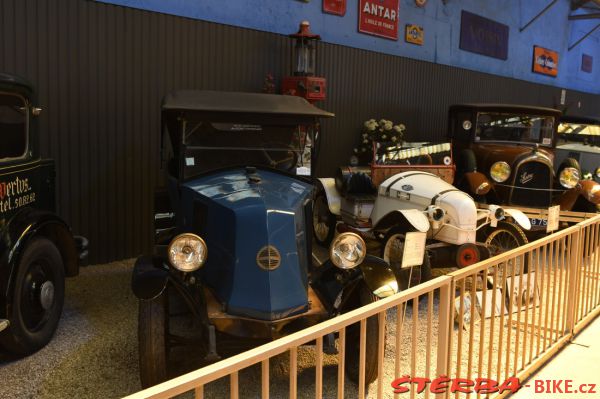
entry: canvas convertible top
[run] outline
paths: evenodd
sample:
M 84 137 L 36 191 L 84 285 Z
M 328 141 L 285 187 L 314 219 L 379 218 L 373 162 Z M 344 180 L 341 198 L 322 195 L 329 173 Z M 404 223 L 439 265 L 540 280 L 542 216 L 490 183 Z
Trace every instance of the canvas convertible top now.
M 162 107 L 163 111 L 191 111 L 212 112 L 245 113 L 279 115 L 290 115 L 310 117 L 334 117 L 332 113 L 317 108 L 304 99 L 296 96 L 257 93 L 235 92 L 188 90 L 179 90 L 171 93 L 164 97 Z
M 450 112 L 455 112 L 461 110 L 475 110 L 483 112 L 493 112 L 514 113 L 521 114 L 525 113 L 542 115 L 546 115 L 558 117 L 562 114 L 560 111 L 556 109 L 544 107 L 524 105 L 506 104 L 482 103 L 472 103 L 468 104 L 457 104 L 450 107 Z

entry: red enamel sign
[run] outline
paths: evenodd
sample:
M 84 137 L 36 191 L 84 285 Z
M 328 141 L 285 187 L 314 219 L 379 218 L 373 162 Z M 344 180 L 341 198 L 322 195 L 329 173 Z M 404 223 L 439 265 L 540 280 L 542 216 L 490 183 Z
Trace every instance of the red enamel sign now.
M 359 32 L 382 37 L 394 40 L 398 40 L 398 18 L 399 0 L 359 0 Z
M 346 0 L 323 0 L 323 12 L 329 13 L 342 16 L 345 15 L 346 9 Z

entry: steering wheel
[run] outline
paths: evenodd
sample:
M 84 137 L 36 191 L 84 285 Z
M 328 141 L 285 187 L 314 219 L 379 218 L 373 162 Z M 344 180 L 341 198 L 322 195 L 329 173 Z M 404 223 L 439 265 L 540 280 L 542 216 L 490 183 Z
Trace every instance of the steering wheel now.
M 274 147 L 283 148 L 287 147 L 290 149 L 286 151 L 278 150 L 271 150 L 263 148 L 262 152 L 266 159 L 269 163 L 271 167 L 286 171 L 292 171 L 296 167 L 298 160 L 298 153 L 294 150 L 292 146 L 278 143 L 276 143 L 270 147 Z

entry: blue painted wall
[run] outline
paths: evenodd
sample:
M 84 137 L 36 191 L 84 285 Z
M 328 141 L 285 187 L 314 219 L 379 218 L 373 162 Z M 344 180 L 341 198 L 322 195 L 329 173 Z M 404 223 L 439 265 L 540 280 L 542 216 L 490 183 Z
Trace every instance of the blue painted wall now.
M 443 64 L 585 92 L 600 94 L 600 29 L 571 51 L 567 50 L 570 45 L 596 25 L 599 21 L 568 21 L 567 17 L 570 13 L 569 0 L 561 0 L 524 31 L 519 33 L 519 27 L 523 26 L 548 4 L 551 0 L 448 0 L 445 6 L 441 0 L 430 0 L 425 8 L 416 7 L 413 0 L 401 0 L 399 13 L 400 27 L 400 37 L 398 42 L 358 33 L 358 6 L 356 0 L 348 0 L 347 14 L 343 17 L 322 13 L 322 0 L 301 1 L 291 0 L 99 0 L 99 1 L 220 23 L 282 34 L 288 34 L 296 30 L 299 21 L 306 19 L 310 21 L 314 32 L 319 33 L 324 41 L 332 43 Z M 461 13 L 463 9 L 509 26 L 509 53 L 506 61 L 460 50 L 459 45 Z M 559 52 L 559 72 L 556 78 L 532 73 L 533 44 Z M 404 25 L 408 23 L 421 25 L 425 31 L 425 46 L 418 46 L 406 43 L 403 37 Z M 593 73 L 581 72 L 582 52 L 591 55 L 594 59 Z

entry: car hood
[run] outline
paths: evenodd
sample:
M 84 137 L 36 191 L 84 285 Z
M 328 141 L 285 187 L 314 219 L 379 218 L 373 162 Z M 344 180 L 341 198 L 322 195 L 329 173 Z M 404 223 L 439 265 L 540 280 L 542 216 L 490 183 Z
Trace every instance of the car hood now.
M 184 184 L 181 191 L 182 217 L 178 222 L 181 231 L 195 232 L 205 239 L 208 247 L 208 255 L 206 263 L 200 271 L 203 280 L 212 290 L 229 314 L 268 320 L 280 319 L 305 311 L 308 306 L 307 290 L 308 286 L 309 238 L 306 233 L 313 186 L 294 177 L 272 171 L 237 168 L 222 171 L 197 178 Z
M 233 209 L 241 207 L 264 205 L 267 210 L 286 211 L 296 210 L 298 202 L 307 197 L 312 191 L 312 185 L 289 176 L 274 172 L 259 169 L 249 174 L 243 167 L 220 172 L 192 180 L 183 185 L 184 189 L 188 189 L 214 201 L 227 208 Z
M 512 166 L 516 160 L 522 158 L 528 154 L 532 154 L 534 149 L 532 145 L 501 144 L 495 143 L 486 144 L 478 143 L 472 145 L 472 149 L 476 155 L 478 170 L 483 173 L 487 173 L 492 164 L 498 161 L 504 161 L 508 163 Z M 549 149 L 545 147 L 539 147 L 536 151 L 551 160 L 552 162 L 554 158 L 553 152 Z

